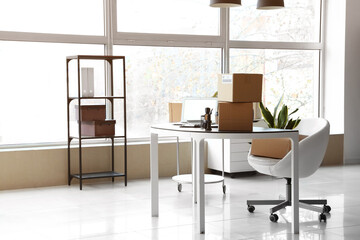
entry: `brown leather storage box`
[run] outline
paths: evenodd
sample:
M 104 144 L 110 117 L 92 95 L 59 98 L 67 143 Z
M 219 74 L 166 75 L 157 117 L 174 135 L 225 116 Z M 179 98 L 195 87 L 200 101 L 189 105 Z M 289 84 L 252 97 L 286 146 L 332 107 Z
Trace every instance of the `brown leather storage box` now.
M 81 121 L 91 121 L 100 120 L 104 121 L 106 117 L 106 106 L 104 105 L 81 105 L 80 110 L 81 108 Z M 75 112 L 76 120 L 79 120 L 79 111 L 78 113 L 79 106 L 77 105 L 75 105 Z
M 115 126 L 116 120 L 99 120 L 97 121 L 83 121 L 81 124 L 81 130 L 82 136 L 114 136 L 115 134 Z

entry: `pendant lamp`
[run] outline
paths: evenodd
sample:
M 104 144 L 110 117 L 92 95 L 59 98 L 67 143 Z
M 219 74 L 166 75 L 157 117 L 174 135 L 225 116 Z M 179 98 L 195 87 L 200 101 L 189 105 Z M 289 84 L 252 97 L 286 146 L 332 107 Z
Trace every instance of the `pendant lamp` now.
M 210 0 L 210 6 L 213 7 L 223 8 L 230 7 L 236 7 L 241 6 L 241 0 Z
M 284 0 L 258 0 L 257 5 L 257 9 L 265 10 L 270 9 L 279 9 L 284 7 Z

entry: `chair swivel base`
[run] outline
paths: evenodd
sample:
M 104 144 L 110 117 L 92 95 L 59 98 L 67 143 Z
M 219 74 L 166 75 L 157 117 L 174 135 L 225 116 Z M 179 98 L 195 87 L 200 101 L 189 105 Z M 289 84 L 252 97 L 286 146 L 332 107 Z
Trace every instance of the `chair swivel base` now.
M 278 218 L 277 214 L 274 213 L 276 212 L 287 207 L 287 206 L 291 206 L 291 179 L 287 178 L 286 177 L 287 182 L 286 187 L 286 196 L 285 200 L 248 200 L 247 203 L 248 207 L 248 211 L 252 213 L 255 209 L 254 205 L 275 205 L 274 207 L 270 208 L 270 221 L 275 222 L 277 222 Z M 327 200 L 325 199 L 309 199 L 305 200 L 299 200 L 299 207 L 302 208 L 320 213 L 319 218 L 320 223 L 322 221 L 326 222 L 326 215 L 323 213 L 328 213 L 331 211 L 331 207 L 327 205 Z M 323 205 L 323 207 L 313 206 L 314 205 Z

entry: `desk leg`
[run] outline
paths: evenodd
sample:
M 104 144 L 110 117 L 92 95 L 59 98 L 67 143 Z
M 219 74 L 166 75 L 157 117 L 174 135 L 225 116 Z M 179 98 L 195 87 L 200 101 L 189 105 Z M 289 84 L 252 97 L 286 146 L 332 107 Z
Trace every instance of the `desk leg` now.
M 159 213 L 159 193 L 158 188 L 159 190 L 158 182 L 159 178 L 158 173 L 158 134 L 151 133 L 151 137 L 150 156 L 150 168 L 151 188 L 151 208 L 152 216 L 154 217 L 158 217 Z
M 197 215 L 199 219 L 198 226 L 198 232 L 201 234 L 205 233 L 205 198 L 204 169 L 204 139 L 195 139 L 196 159 L 195 158 L 196 166 L 196 175 L 197 197 L 197 206 L 196 204 L 197 211 Z
M 295 234 L 299 234 L 299 149 L 298 136 L 296 136 L 292 141 L 292 160 L 291 162 L 292 166 L 291 170 L 292 184 L 292 193 L 291 191 L 292 201 L 292 232 Z
M 191 150 L 192 156 L 192 179 L 193 197 L 193 201 L 196 205 L 197 201 L 197 188 L 196 179 L 197 173 L 196 158 L 197 146 L 196 148 L 195 143 L 193 139 L 191 140 L 191 144 L 192 152 Z

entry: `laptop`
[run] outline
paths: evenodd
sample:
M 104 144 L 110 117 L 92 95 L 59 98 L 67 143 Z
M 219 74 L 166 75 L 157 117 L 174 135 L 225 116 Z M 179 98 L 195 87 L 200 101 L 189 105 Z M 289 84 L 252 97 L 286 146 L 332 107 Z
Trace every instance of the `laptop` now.
M 195 98 L 184 98 L 182 102 L 182 107 L 181 122 L 184 124 L 188 125 L 189 127 L 194 126 L 194 127 L 199 126 L 200 126 L 201 120 L 201 115 L 205 115 L 205 108 L 208 107 L 213 110 L 212 111 L 211 117 L 213 124 L 215 121 L 215 114 L 217 111 L 217 107 L 218 103 L 217 98 L 197 98 L 193 97 Z

